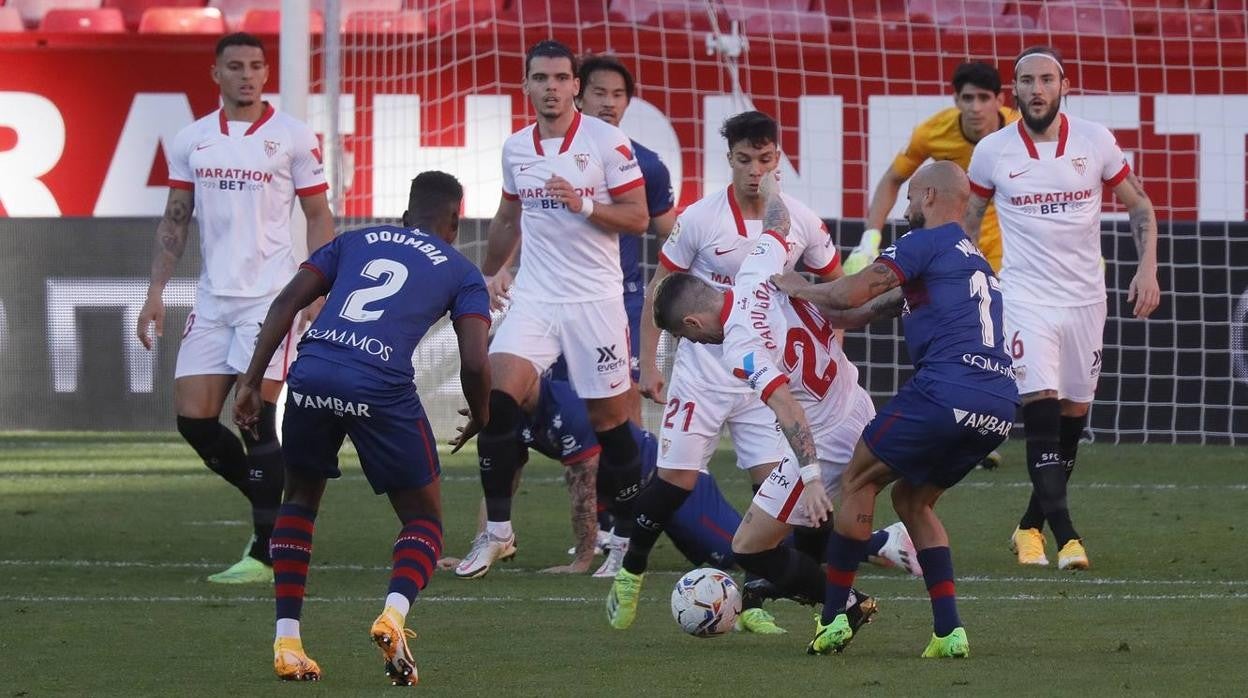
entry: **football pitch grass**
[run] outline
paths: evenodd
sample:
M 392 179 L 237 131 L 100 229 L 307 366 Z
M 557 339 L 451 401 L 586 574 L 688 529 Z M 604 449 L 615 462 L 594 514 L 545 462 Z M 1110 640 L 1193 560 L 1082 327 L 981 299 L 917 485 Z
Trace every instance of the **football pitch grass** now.
M 814 628 L 809 609 L 785 601 L 769 605 L 789 635 L 696 639 L 680 633 L 667 608 L 672 583 L 690 566 L 663 540 L 644 583 L 638 621 L 625 633 L 608 628 L 603 604 L 609 580 L 539 574 L 538 569 L 567 562 L 571 539 L 568 500 L 558 464 L 534 457 L 514 505 L 520 554 L 482 580 L 464 581 L 440 571 L 409 615 L 423 692 L 451 695 L 970 695 L 1244 695 L 1248 681 L 1244 652 L 1248 634 L 1248 454 L 1230 447 L 1086 445 L 1081 451 L 1070 499 L 1094 567 L 1085 573 L 1020 568 L 1006 545 L 1029 491 L 1020 443 L 1010 443 L 1000 471 L 978 471 L 945 496 L 938 509 L 951 534 L 961 613 L 973 653 L 966 661 L 918 659 L 931 631 L 929 605 L 920 579 L 864 565 L 858 586 L 878 597 L 881 611 L 843 656 L 811 657 L 803 652 Z M 0 434 L 0 698 L 53 695 L 354 695 L 389 687 L 368 631 L 387 586 L 390 549 L 398 527 L 385 499 L 373 496 L 350 452 L 344 452 L 342 481 L 331 482 L 318 520 L 303 622 L 304 645 L 325 671 L 320 684 L 282 685 L 271 672 L 273 611 L 270 588 L 214 586 L 203 578 L 236 560 L 249 534 L 245 507 L 236 491 L 208 472 L 176 435 Z M 464 555 L 473 532 L 480 493 L 474 455 L 443 456 L 446 554 Z M 749 487 L 722 450 L 711 466 L 729 500 L 743 509 Z M 895 519 L 884 496 L 876 526 Z

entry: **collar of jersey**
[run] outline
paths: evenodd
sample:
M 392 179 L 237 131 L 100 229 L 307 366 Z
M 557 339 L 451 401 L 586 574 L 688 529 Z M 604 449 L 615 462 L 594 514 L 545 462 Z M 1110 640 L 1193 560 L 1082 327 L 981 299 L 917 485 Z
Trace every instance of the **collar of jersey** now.
M 581 120 L 581 113 L 575 110 L 572 122 L 564 136 L 560 147 L 559 154 L 562 154 L 568 150 L 579 127 Z M 545 157 L 539 126 L 536 122 L 533 127 L 533 135 L 534 147 L 537 155 Z
M 727 189 L 727 198 L 730 210 L 733 216 L 738 235 L 742 237 L 748 237 L 744 219 L 738 202 L 737 201 L 733 185 L 730 183 Z
M 1055 159 L 1061 158 L 1064 154 L 1069 134 L 1069 123 L 1065 113 L 1059 113 L 1060 122 L 1059 133 L 1055 155 Z M 1025 127 L 1023 119 L 1020 118 L 1017 122 L 1018 131 L 1023 142 L 1027 149 L 1029 155 L 1032 159 L 1039 160 L 1039 154 L 1034 141 Z
M 244 136 L 250 136 L 272 117 L 275 113 L 274 107 L 266 101 L 264 103 L 265 109 L 261 116 L 250 126 L 244 134 Z M 229 131 L 227 118 L 223 107 L 218 111 L 220 132 L 225 136 L 229 136 Z

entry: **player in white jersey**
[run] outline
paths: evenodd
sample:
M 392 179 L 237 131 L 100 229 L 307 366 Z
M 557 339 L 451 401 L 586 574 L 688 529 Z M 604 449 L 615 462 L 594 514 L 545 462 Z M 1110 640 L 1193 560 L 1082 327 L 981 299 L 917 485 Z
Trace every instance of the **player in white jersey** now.
M 263 384 L 264 409 L 253 433 L 243 432 L 243 443 L 218 420 L 224 401 L 248 367 L 259 330 L 271 301 L 296 272 L 297 262 L 292 251 L 290 219 L 297 198 L 306 216 L 308 248 L 312 251 L 333 239 L 333 227 L 318 141 L 308 126 L 278 111 L 260 97 L 269 72 L 262 44 L 252 35 L 240 33 L 225 36 L 217 43 L 213 77 L 220 87 L 222 107 L 179 131 L 168 151 L 170 190 L 165 214 L 158 226 L 148 295 L 138 320 L 137 334 L 146 348 L 153 348 L 150 326 L 162 337 L 165 312 L 162 294 L 186 246 L 192 212 L 197 217 L 203 263 L 193 310 L 187 320 L 177 358 L 174 394 L 178 430 L 208 466 L 240 491 L 250 500 L 254 533 L 242 560 L 208 580 L 223 583 L 272 582 L 268 543 L 282 495 L 284 472 L 276 430 L 275 407 L 294 349 L 289 335 L 270 363 Z
M 1059 53 L 1047 46 L 1024 50 L 1014 65 L 1014 95 L 1022 117 L 1015 127 L 1005 128 L 982 139 L 973 154 L 968 172 L 972 193 L 965 228 L 974 240 L 989 200 L 998 211 L 1004 250 L 1001 273 L 1006 343 L 1012 353 L 1025 425 L 1028 464 L 1033 487 L 1030 503 L 1010 541 L 1022 565 L 1048 565 L 1042 528 L 1047 519 L 1057 540 L 1059 569 L 1089 567 L 1086 550 L 1072 523 L 1065 494 L 1100 372 L 1106 307 L 1106 290 L 1101 262 L 1100 225 L 1103 187 L 1108 186 L 1128 212 L 1139 259 L 1127 296 L 1136 318 L 1147 318 L 1160 303 L 1156 258 L 1157 226 L 1152 205 L 1108 128 L 1061 112 L 1060 104 L 1070 87 Z
M 456 575 L 469 578 L 484 575 L 494 561 L 515 554 L 515 539 L 511 524 L 511 487 L 522 457 L 518 431 L 524 426 L 520 400 L 532 392 L 539 377 L 562 353 L 574 391 L 586 400 L 592 426 L 603 450 L 598 478 L 599 491 L 609 498 L 618 521 L 631 521 L 632 499 L 636 496 L 641 470 L 640 455 L 628 424 L 633 386 L 629 370 L 627 325 L 619 257 L 618 234 L 643 234 L 650 225 L 641 172 L 626 135 L 616 127 L 577 111 L 572 101 L 579 90 L 574 54 L 557 41 L 542 41 L 526 52 L 524 89 L 537 113 L 537 122 L 511 135 L 503 145 L 503 197 L 491 225 L 484 269 L 495 308 L 510 295 L 511 306 L 494 337 L 489 354 L 494 383 L 490 398 L 490 419 L 478 438 L 479 464 L 487 511 L 487 533 L 456 568 Z M 523 228 L 523 259 L 513 287 L 505 265 L 519 242 Z
M 651 479 L 637 501 L 637 524 L 608 600 L 608 616 L 614 628 L 627 628 L 635 616 L 637 595 L 651 549 L 665 525 L 696 485 L 698 472 L 705 467 L 718 445 L 720 432 L 726 424 L 737 452 L 738 467 L 749 471 L 754 484 L 759 486 L 784 455 L 784 442 L 772 413 L 749 388 L 722 371 L 719 347 L 683 342 L 679 345 L 665 403 L 663 378 L 655 363 L 659 331 L 654 322 L 653 291 L 670 273 L 687 271 L 722 290 L 732 286 L 735 275 L 762 232 L 764 202 L 758 186 L 779 165 L 778 126 L 774 118 L 754 110 L 728 118 L 721 131 L 727 142 L 733 182 L 726 189 L 708 194 L 681 213 L 659 256 L 660 266 L 651 281 L 642 315 L 641 393 L 666 406 L 661 427 L 658 477 Z M 839 253 L 823 222 L 808 208 L 787 195 L 784 200 L 792 216 L 787 269 L 802 261 L 808 269 L 828 280 L 841 276 Z M 760 612 L 744 619 L 748 625 L 758 618 L 760 626 L 769 621 Z

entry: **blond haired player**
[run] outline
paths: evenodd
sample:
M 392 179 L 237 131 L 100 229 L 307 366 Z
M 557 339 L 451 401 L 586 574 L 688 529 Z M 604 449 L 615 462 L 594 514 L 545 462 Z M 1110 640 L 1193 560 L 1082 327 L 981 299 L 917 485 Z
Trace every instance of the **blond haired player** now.
M 170 191 L 165 214 L 158 226 L 148 294 L 138 319 L 137 334 L 146 348 L 151 349 L 150 325 L 162 336 L 165 310 L 161 295 L 186 247 L 192 212 L 198 219 L 203 268 L 198 281 L 195 304 L 184 329 L 176 363 L 174 397 L 179 432 L 209 467 L 246 496 L 252 506 L 253 537 L 240 562 L 208 579 L 220 583 L 271 583 L 273 575 L 268 547 L 283 490 L 283 463 L 276 430 L 276 402 L 295 350 L 290 332 L 269 362 L 262 388 L 264 406 L 252 434 L 244 431 L 243 442 L 218 421 L 225 399 L 247 369 L 260 327 L 273 300 L 296 271 L 290 222 L 296 199 L 306 216 L 308 251 L 314 251 L 334 238 L 318 139 L 310 127 L 279 111 L 261 97 L 269 72 L 262 43 L 251 34 L 228 34 L 218 42 L 211 76 L 220 87 L 222 107 L 179 131 L 168 153 Z
M 1090 565 L 1086 550 L 1071 520 L 1066 490 L 1099 376 L 1107 307 L 1104 274 L 1101 266 L 1100 221 L 1103 188 L 1108 186 L 1128 212 L 1139 259 L 1127 296 L 1136 318 L 1147 318 L 1160 303 L 1156 258 L 1157 228 L 1153 206 L 1108 128 L 1061 112 L 1061 100 L 1071 89 L 1059 53 L 1048 46 L 1025 49 L 1014 64 L 1014 95 L 1022 116 L 1017 125 L 986 136 L 975 149 L 968 173 L 972 191 L 964 229 L 975 240 L 990 201 L 996 205 L 1005 247 L 1000 277 L 1004 306 L 1004 337 L 1013 359 L 1025 426 L 1027 458 L 1033 489 L 1030 504 L 1011 540 L 1021 565 L 1048 565 L 1042 528 L 1047 520 L 1057 540 L 1059 569 L 1084 569 Z

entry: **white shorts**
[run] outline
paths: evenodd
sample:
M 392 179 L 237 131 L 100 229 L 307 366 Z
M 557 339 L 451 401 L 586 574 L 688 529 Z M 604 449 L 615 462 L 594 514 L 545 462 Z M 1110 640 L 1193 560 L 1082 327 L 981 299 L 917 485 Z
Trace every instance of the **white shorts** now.
M 859 390 L 859 398 L 848 410 L 846 415 L 833 427 L 815 434 L 822 481 L 829 498 L 836 500 L 840 495 L 842 477 L 865 427 L 875 415 L 875 408 L 868 394 Z M 780 522 L 794 526 L 815 526 L 800 499 L 804 485 L 800 478 L 800 464 L 789 449 L 780 465 L 770 474 L 754 497 L 753 502 L 757 507 Z
M 678 470 L 703 470 L 719 445 L 721 431 L 726 423 L 737 455 L 737 468 L 747 470 L 761 465 L 776 463 L 782 459 L 787 448 L 773 411 L 752 392 L 726 392 L 706 389 L 683 371 L 675 370 L 667 391 L 668 402 L 664 409 L 657 467 Z
M 1074 307 L 1052 307 L 1011 300 L 1004 302 L 1004 336 L 1006 348 L 1011 354 L 1019 393 L 1023 395 L 1046 390 L 1056 390 L 1059 398 L 1084 403 L 1093 402 L 1102 362 L 1103 336 L 1107 310 L 1106 302 Z
M 258 334 L 272 300 L 268 298 L 228 300 L 204 298 L 197 298 L 196 306 L 188 316 L 176 360 L 175 378 L 198 375 L 236 375 L 245 373 L 250 363 Z M 295 359 L 295 338 L 291 329 L 286 335 L 272 357 L 264 375 L 266 379 L 284 381 L 289 366 Z
M 605 398 L 624 393 L 631 388 L 628 322 L 622 295 L 605 300 L 574 303 L 555 303 L 514 295 L 511 307 L 497 329 L 490 346 L 490 354 L 505 353 L 525 358 L 532 364 L 539 375 L 552 365 L 562 353 L 565 358 L 570 383 L 577 394 L 584 399 Z

